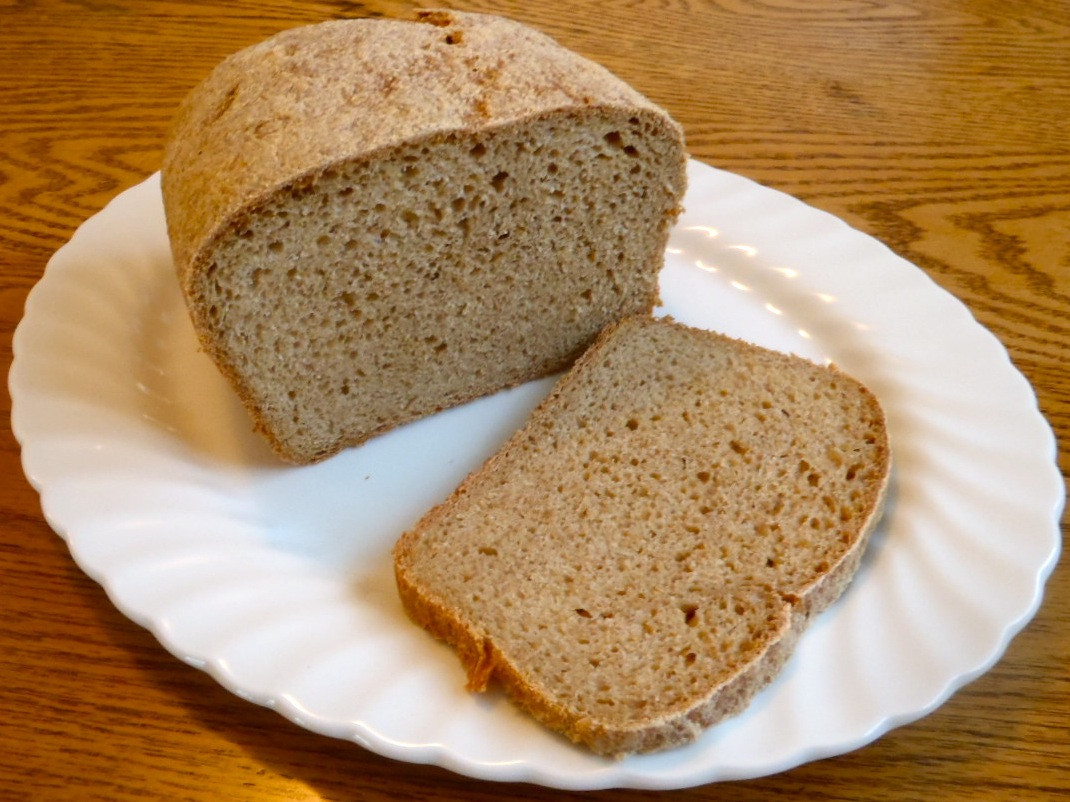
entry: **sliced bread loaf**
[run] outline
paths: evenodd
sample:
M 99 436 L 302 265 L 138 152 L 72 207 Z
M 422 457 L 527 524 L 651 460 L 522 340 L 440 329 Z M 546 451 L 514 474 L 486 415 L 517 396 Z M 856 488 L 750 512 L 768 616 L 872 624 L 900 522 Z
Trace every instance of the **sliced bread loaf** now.
M 600 754 L 655 751 L 690 741 L 711 723 L 740 710 L 779 670 L 809 619 L 837 598 L 852 578 L 881 511 L 890 469 L 890 455 L 883 413 L 871 392 L 839 370 L 668 321 L 635 316 L 604 333 L 502 449 L 398 541 L 393 555 L 400 598 L 413 620 L 455 647 L 467 669 L 471 689 L 482 690 L 493 679 L 538 720 Z
M 681 130 L 666 113 L 607 71 L 528 27 L 499 17 L 452 12 L 422 12 L 415 21 L 372 19 L 336 21 L 290 30 L 227 58 L 182 104 L 163 160 L 163 196 L 178 278 L 203 347 L 232 382 L 261 430 L 281 456 L 296 463 L 315 461 L 400 423 L 567 367 L 609 322 L 653 308 L 665 243 L 685 189 L 685 158 Z

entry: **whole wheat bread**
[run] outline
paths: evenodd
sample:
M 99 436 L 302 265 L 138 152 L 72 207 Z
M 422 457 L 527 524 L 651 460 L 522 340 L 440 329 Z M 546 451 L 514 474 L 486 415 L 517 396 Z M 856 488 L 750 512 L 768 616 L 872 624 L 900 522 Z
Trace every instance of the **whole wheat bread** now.
M 182 103 L 164 157 L 161 186 L 176 269 L 197 334 L 281 457 L 299 463 L 317 460 L 406 421 L 566 367 L 614 320 L 653 308 L 665 243 L 686 185 L 682 131 L 665 112 L 606 70 L 524 25 L 487 15 L 437 11 L 420 13 L 416 21 L 369 19 L 336 21 L 290 30 L 227 58 Z
M 610 755 L 651 751 L 688 742 L 721 717 L 738 712 L 780 669 L 809 619 L 837 598 L 853 576 L 882 508 L 891 461 L 883 414 L 872 393 L 839 370 L 668 321 L 636 316 L 605 332 L 501 450 L 399 540 L 393 553 L 399 596 L 412 619 L 456 648 L 476 691 L 494 680 L 538 720 L 598 753 Z

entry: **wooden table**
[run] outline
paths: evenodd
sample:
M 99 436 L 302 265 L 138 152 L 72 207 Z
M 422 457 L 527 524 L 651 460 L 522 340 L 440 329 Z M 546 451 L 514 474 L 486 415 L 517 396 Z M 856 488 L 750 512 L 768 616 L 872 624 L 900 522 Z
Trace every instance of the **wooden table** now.
M 1061 0 L 873 0 L 592 3 L 514 0 L 442 4 L 504 13 L 542 28 L 567 45 L 603 63 L 670 110 L 685 128 L 693 156 L 802 198 L 882 240 L 956 296 L 999 338 L 1036 389 L 1041 409 L 1064 443 L 1070 436 L 1070 7 Z M 312 734 L 223 690 L 210 677 L 179 662 L 111 606 L 100 588 L 80 572 L 41 516 L 38 498 L 22 476 L 4 394 L 0 427 L 0 799 L 430 799 L 566 798 L 570 795 L 524 785 L 502 786 L 466 779 L 441 769 L 393 762 L 352 745 Z M 158 168 L 168 119 L 182 95 L 224 55 L 284 28 L 335 16 L 406 15 L 414 4 L 403 2 L 183 2 L 176 0 L 84 2 L 0 2 L 0 357 L 5 375 L 24 301 L 52 253 L 84 218 Z M 678 791 L 680 799 L 1044 799 L 1070 791 L 1070 569 L 1056 567 L 1040 611 L 995 667 L 932 714 L 850 754 L 753 781 Z M 624 791 L 615 800 L 650 798 L 650 793 Z

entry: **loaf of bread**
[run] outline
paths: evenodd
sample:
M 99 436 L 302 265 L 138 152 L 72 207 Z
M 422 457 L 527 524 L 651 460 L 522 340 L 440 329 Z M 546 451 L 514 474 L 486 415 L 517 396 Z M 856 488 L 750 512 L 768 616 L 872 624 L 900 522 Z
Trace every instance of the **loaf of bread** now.
M 495 680 L 536 719 L 598 753 L 610 755 L 652 751 L 686 743 L 719 719 L 738 712 L 778 673 L 808 621 L 835 600 L 850 582 L 881 512 L 891 466 L 884 416 L 874 396 L 857 381 L 835 369 L 676 323 L 643 316 L 626 320 L 601 336 L 503 448 L 397 542 L 394 553 L 397 586 L 404 607 L 414 621 L 456 648 L 474 691 Z
M 163 197 L 177 275 L 203 348 L 231 381 L 257 424 L 283 458 L 296 463 L 315 461 L 407 421 L 567 367 L 608 323 L 653 308 L 667 234 L 680 210 L 686 162 L 681 130 L 667 114 L 606 70 L 531 29 L 500 17 L 434 10 L 409 21 L 377 19 L 335 21 L 289 30 L 225 59 L 182 103 L 162 162 Z

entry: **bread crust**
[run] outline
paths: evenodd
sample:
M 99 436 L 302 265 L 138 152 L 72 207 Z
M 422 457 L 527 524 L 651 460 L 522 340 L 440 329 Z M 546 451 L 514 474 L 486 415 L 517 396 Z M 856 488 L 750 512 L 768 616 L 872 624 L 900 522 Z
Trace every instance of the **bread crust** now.
M 437 638 L 453 646 L 468 673 L 468 689 L 481 692 L 492 682 L 497 682 L 516 703 L 544 725 L 599 754 L 615 757 L 670 748 L 693 741 L 704 729 L 743 710 L 754 696 L 775 678 L 792 653 L 799 637 L 813 618 L 839 598 L 856 574 L 867 546 L 883 512 L 891 471 L 891 458 L 882 411 L 867 388 L 860 388 L 877 412 L 883 441 L 876 444 L 873 480 L 868 483 L 863 504 L 870 513 L 857 524 L 853 540 L 825 570 L 817 573 L 807 584 L 788 592 L 768 587 L 778 609 L 751 656 L 735 674 L 691 699 L 689 703 L 619 727 L 591 718 L 579 717 L 539 687 L 524 669 L 511 661 L 484 627 L 413 575 L 424 535 L 452 515 L 460 500 L 496 475 L 508 450 L 525 437 L 531 422 L 552 411 L 555 404 L 590 364 L 596 363 L 622 327 L 661 325 L 650 319 L 630 318 L 606 330 L 528 419 L 530 423 L 465 480 L 451 497 L 433 509 L 412 529 L 402 535 L 394 549 L 395 577 L 400 599 L 410 618 Z M 692 330 L 700 337 L 711 333 Z

